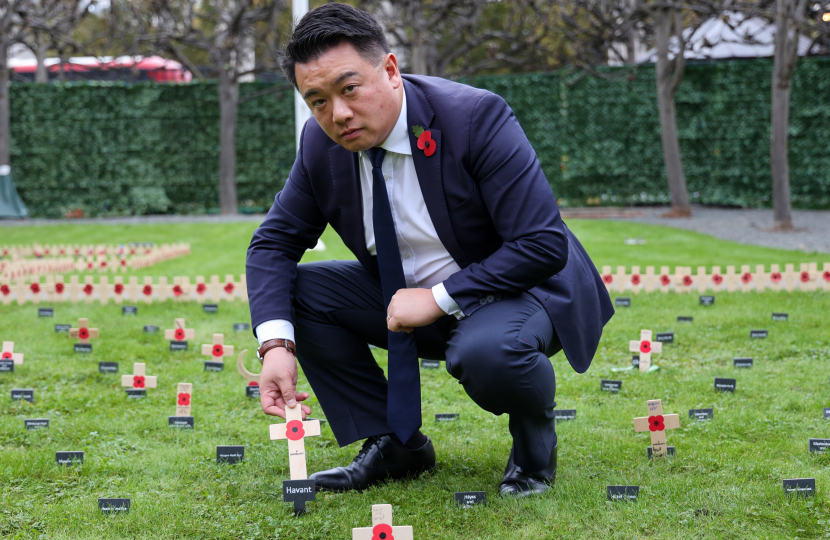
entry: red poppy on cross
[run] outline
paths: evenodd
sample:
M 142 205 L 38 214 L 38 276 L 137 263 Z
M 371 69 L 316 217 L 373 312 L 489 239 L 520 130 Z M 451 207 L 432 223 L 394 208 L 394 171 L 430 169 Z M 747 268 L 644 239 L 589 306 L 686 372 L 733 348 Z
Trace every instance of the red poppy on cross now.
M 185 318 L 178 318 L 174 320 L 174 328 L 165 330 L 165 339 L 169 341 L 182 341 L 195 338 L 195 330 L 185 328 Z
M 146 376 L 146 365 L 143 363 L 134 363 L 133 374 L 128 374 L 122 375 L 122 387 L 133 388 L 156 388 L 157 384 L 157 376 Z
M 202 354 L 206 356 L 211 356 L 219 361 L 223 361 L 223 357 L 228 357 L 234 355 L 234 347 L 229 345 L 224 345 L 224 335 L 216 333 L 213 336 L 212 344 L 202 344 Z

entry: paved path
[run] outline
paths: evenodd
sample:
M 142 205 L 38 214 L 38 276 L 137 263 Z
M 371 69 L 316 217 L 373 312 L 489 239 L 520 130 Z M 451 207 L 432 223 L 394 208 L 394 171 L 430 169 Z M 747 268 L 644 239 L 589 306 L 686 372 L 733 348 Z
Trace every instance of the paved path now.
M 797 249 L 809 252 L 830 253 L 830 211 L 817 211 L 797 210 L 793 212 L 796 231 L 785 233 L 771 231 L 773 220 L 771 210 L 713 208 L 709 207 L 694 207 L 692 219 L 670 219 L 661 217 L 668 207 L 636 207 L 632 208 L 588 208 L 562 209 L 563 218 L 610 219 L 671 226 L 694 231 L 737 242 L 787 249 Z M 0 220 L 0 226 L 65 225 L 69 223 L 106 225 L 111 224 L 128 224 L 185 223 L 262 222 L 264 214 L 226 216 L 213 215 L 207 216 L 141 216 L 114 218 L 80 219 L 70 221 L 62 219 Z
M 830 253 L 830 211 L 793 210 L 793 222 L 796 230 L 792 232 L 772 232 L 773 220 L 772 210 L 760 209 L 734 209 L 703 207 L 694 207 L 692 218 L 664 218 L 660 215 L 667 211 L 669 207 L 639 207 L 626 210 L 623 215 L 609 216 L 609 218 L 642 223 L 665 225 L 707 234 L 720 238 L 737 242 L 786 249 L 794 249 L 810 252 Z

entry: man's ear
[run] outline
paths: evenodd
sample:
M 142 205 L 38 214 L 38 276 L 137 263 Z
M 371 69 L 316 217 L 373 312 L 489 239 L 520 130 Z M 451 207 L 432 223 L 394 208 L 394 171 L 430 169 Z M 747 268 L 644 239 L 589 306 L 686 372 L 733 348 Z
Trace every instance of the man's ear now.
M 389 80 L 392 84 L 393 88 L 397 88 L 401 83 L 401 77 L 398 68 L 397 59 L 393 53 L 388 53 L 382 62 L 382 66 L 385 73 Z

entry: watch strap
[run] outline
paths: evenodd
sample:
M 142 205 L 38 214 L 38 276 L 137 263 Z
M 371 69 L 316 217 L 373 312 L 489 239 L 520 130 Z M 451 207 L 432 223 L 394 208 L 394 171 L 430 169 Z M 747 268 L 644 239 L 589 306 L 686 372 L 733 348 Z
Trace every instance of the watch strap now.
M 293 341 L 286 339 L 273 339 L 263 342 L 257 351 L 257 356 L 262 363 L 266 353 L 273 348 L 283 347 L 296 356 L 296 347 Z

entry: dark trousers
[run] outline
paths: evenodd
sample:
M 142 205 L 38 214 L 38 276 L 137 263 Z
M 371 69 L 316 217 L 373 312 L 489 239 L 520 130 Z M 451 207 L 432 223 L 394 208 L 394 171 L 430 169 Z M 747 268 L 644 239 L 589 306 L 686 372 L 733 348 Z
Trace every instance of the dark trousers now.
M 497 415 L 510 414 L 509 427 L 513 440 L 515 462 L 525 470 L 536 471 L 546 467 L 556 439 L 554 419 L 555 377 L 549 357 L 561 350 L 561 344 L 541 303 L 527 292 L 513 298 L 488 297 L 491 303 L 460 321 L 451 316 L 444 316 L 431 325 L 416 329 L 416 340 L 419 357 L 446 361 L 447 371 L 462 384 L 473 401 L 483 409 Z M 328 261 L 298 265 L 295 286 L 295 330 L 299 362 L 323 409 L 340 446 L 373 436 L 393 432 L 387 424 L 387 382 L 383 371 L 372 357 L 368 344 L 387 349 L 386 313 L 379 281 L 355 261 Z

